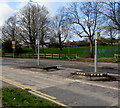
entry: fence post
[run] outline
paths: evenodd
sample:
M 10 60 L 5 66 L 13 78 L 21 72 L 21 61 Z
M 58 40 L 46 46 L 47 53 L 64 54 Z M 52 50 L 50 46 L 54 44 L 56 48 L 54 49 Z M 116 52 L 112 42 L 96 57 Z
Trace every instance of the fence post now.
M 59 60 L 60 58 L 60 52 L 59 54 Z
M 52 60 L 53 58 L 53 52 L 52 54 Z
M 46 58 L 46 54 L 44 52 L 44 58 Z

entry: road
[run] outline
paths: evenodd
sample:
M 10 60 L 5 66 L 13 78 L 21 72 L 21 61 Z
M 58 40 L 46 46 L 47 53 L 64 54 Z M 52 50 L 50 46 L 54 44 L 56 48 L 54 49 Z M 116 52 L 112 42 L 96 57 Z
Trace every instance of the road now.
M 2 66 L 2 75 L 3 77 L 19 83 L 28 87 L 30 87 L 38 91 L 48 94 L 48 95 L 56 97 L 58 102 L 60 102 L 69 106 L 75 107 L 76 106 L 117 106 L 118 104 L 118 89 L 113 87 L 107 87 L 95 84 L 90 83 L 83 81 L 74 80 L 66 78 L 63 78 L 59 76 L 55 75 L 47 74 L 44 72 L 32 71 L 24 69 L 19 68 L 17 67 L 24 66 L 36 65 L 37 64 L 36 60 L 32 60 L 32 62 L 28 59 L 4 59 L 3 57 Z M 64 61 L 60 61 L 59 64 L 55 63 L 60 66 L 62 62 L 63 63 L 67 66 L 65 62 Z M 47 63 L 47 61 L 48 60 L 43 60 L 42 59 L 43 63 Z M 55 62 L 56 61 L 52 61 L 53 65 Z M 50 64 L 50 60 L 48 63 L 49 64 Z M 92 67 L 90 66 L 89 66 L 90 68 Z M 71 70 L 72 72 L 72 67 Z M 63 71 L 65 71 L 64 69 Z
M 71 68 L 80 69 L 84 71 L 90 71 L 94 72 L 94 63 L 92 62 L 87 62 L 71 61 L 57 60 L 41 59 L 40 62 L 41 64 L 56 65 L 62 65 L 62 67 Z M 3 58 L 2 63 L 2 65 L 7 65 L 20 66 L 18 67 L 23 66 L 33 66 L 37 65 L 37 59 L 13 59 Z M 118 64 L 116 63 L 104 63 L 100 62 L 99 64 L 98 62 L 98 71 L 102 72 L 116 74 L 120 74 L 118 73 L 119 71 Z

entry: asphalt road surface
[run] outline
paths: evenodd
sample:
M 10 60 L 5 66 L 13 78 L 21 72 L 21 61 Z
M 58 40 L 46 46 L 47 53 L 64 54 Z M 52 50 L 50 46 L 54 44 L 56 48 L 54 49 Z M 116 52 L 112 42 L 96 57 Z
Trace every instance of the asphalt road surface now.
M 94 72 L 94 63 L 92 62 L 85 62 L 71 61 L 57 60 L 41 59 L 40 62 L 40 64 L 55 65 L 61 65 L 62 67 L 71 68 L 80 69 L 84 71 L 89 71 Z M 2 65 L 19 66 L 17 67 L 24 66 L 36 66 L 37 64 L 37 59 L 13 59 L 3 58 L 2 61 Z M 101 72 L 105 73 L 118 74 L 119 76 L 119 70 L 120 70 L 117 63 L 104 63 L 100 62 L 102 63 L 98 63 L 98 71 Z
M 37 61 L 33 59 L 34 60 L 26 59 L 9 59 L 3 58 L 2 61 L 1 66 L 2 64 L 2 77 L 6 78 L 19 83 L 28 87 L 30 87 L 38 91 L 40 91 L 49 95 L 56 97 L 58 101 L 69 106 L 75 107 L 76 106 L 82 106 L 80 107 L 87 106 L 118 106 L 118 92 L 119 90 L 117 88 L 105 87 L 99 85 L 95 85 L 91 83 L 86 83 L 88 82 L 74 80 L 70 79 L 62 78 L 60 76 L 52 75 L 40 72 L 27 70 L 26 69 L 16 68 L 15 67 L 29 66 L 33 66 L 37 65 Z M 62 65 L 66 67 L 72 66 L 77 68 L 80 63 L 83 68 L 83 65 L 85 69 L 90 68 L 88 69 L 92 69 L 92 65 L 94 64 L 90 64 L 87 67 L 88 63 L 70 62 L 61 61 L 55 60 L 57 61 L 50 60 L 46 60 L 42 59 L 41 61 L 43 62 L 40 62 L 44 64 L 55 65 Z M 113 71 L 113 73 L 117 65 L 112 65 Z M 108 64 L 104 64 L 104 66 L 108 66 Z M 99 66 L 103 66 L 102 64 Z

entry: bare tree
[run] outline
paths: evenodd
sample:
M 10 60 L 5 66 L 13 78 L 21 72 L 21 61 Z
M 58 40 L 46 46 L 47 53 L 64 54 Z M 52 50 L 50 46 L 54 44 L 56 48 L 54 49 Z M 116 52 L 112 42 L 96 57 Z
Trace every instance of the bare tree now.
M 48 18 L 50 18 L 48 16 L 49 12 L 47 11 L 46 7 L 43 6 L 42 8 L 43 12 L 41 16 L 41 20 L 40 29 L 40 35 L 41 39 L 40 40 L 42 47 L 42 49 L 45 41 L 46 40 L 47 40 L 49 36 L 49 30 L 50 32 L 49 28 L 50 30 L 49 25 L 50 22 Z
M 111 46 L 113 46 L 113 41 L 115 38 L 117 34 L 116 30 L 113 28 L 113 24 L 114 23 L 110 22 L 108 24 L 103 27 L 103 31 L 105 35 L 109 36 L 110 40 Z
M 21 19 L 21 25 L 19 27 L 19 32 L 20 30 L 19 34 L 22 38 L 23 41 L 30 44 L 33 50 L 33 53 L 36 53 L 37 51 L 36 41 L 38 38 L 39 37 L 40 37 L 40 41 L 43 47 L 43 45 L 45 36 L 46 36 L 47 27 L 48 19 L 48 13 L 47 9 L 43 6 L 31 4 L 26 5 L 23 9 L 22 9 L 20 13 Z
M 101 18 L 101 14 L 99 12 L 102 8 L 102 3 L 100 2 L 75 2 L 71 4 L 70 4 L 68 8 L 66 9 L 66 13 L 70 21 L 73 25 L 73 29 L 74 33 L 80 37 L 87 37 L 89 39 L 90 45 L 90 57 L 91 57 L 95 56 L 93 54 L 93 40 L 95 32 L 100 26 L 102 23 Z
M 55 37 L 51 37 L 50 40 L 50 44 L 52 44 L 57 43 L 57 42 Z
M 2 28 L 2 32 L 3 36 L 2 35 L 2 40 L 10 40 L 13 41 L 11 40 L 18 41 L 19 41 L 19 37 L 18 39 L 17 35 L 18 37 L 17 32 L 17 25 L 16 27 L 17 21 L 16 16 L 11 16 L 13 17 L 8 18 L 6 22 L 5 20 L 5 23 Z
M 110 19 L 113 23 L 113 28 L 120 31 L 120 1 L 113 0 L 109 0 L 106 2 L 104 2 L 104 11 L 100 11 L 106 18 L 109 22 Z
M 66 19 L 66 15 L 64 13 L 64 9 L 62 8 L 59 10 L 59 14 L 58 14 L 54 17 L 52 21 L 51 26 L 52 29 L 51 30 L 53 35 L 57 38 L 58 38 L 58 39 L 60 50 L 62 50 L 62 45 L 65 40 L 66 40 L 69 35 L 70 37 L 70 23 L 68 23 L 68 21 Z

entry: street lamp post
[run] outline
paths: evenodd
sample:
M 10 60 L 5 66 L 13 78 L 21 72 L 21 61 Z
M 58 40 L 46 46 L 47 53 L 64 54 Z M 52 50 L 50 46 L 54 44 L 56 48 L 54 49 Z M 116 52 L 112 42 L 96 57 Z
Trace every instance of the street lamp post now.
M 39 19 L 37 19 L 37 28 L 38 40 L 37 42 L 38 46 L 38 53 L 37 56 L 38 54 L 38 59 L 37 64 L 39 67 L 40 63 L 40 39 L 39 26 Z M 37 5 L 38 8 L 38 3 L 31 0 L 28 2 L 31 3 L 36 3 Z M 38 10 L 38 12 L 39 12 L 39 11 Z M 38 13 L 37 14 L 38 16 Z
M 40 36 L 39 36 L 39 26 L 37 22 L 37 32 L 38 32 L 38 67 L 40 65 L 40 46 L 39 45 L 40 44 Z M 38 22 L 38 21 L 37 21 Z

